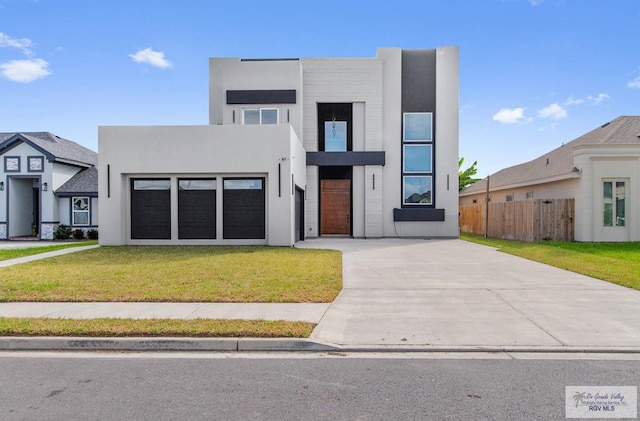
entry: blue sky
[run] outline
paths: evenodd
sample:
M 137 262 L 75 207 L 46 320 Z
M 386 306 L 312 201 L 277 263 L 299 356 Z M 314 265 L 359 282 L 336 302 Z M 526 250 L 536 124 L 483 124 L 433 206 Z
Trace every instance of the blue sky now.
M 460 46 L 460 154 L 468 163 L 479 160 L 479 176 L 530 160 L 621 115 L 640 115 L 640 0 L 520 0 L 324 1 L 318 4 L 302 1 L 253 1 L 231 2 L 196 0 L 0 0 L 0 132 L 49 131 L 97 150 L 97 126 L 102 125 L 208 124 L 208 58 L 216 56 L 247 57 L 373 57 L 377 47 L 425 48 L 449 45 Z

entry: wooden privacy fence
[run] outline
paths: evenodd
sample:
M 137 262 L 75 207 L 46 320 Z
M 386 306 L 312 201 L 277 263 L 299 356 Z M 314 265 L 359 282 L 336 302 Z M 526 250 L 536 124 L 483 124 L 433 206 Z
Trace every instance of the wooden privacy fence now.
M 574 199 L 564 199 L 546 200 L 539 199 L 535 200 L 494 203 L 490 203 L 488 219 L 485 213 L 485 203 L 459 207 L 459 224 L 461 232 L 485 235 L 485 218 L 488 222 L 488 229 L 487 236 L 493 238 L 510 239 L 530 242 L 543 240 L 562 241 L 574 241 L 574 224 L 575 210 Z

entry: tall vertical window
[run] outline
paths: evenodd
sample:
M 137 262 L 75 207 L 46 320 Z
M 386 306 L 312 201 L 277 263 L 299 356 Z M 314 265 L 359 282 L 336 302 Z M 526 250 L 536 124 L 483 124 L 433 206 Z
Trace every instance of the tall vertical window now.
M 72 197 L 72 225 L 77 226 L 85 226 L 89 225 L 90 199 L 89 197 Z
M 432 113 L 421 112 L 403 113 L 402 166 L 402 185 L 403 197 L 402 206 L 423 205 L 433 205 L 433 144 Z
M 611 227 L 615 226 L 620 227 L 625 227 L 626 189 L 626 185 L 625 181 L 603 181 L 603 225 L 606 227 Z
M 279 118 L 279 113 L 277 108 L 257 108 L 253 109 L 243 109 L 243 124 L 248 125 L 271 124 L 278 124 Z

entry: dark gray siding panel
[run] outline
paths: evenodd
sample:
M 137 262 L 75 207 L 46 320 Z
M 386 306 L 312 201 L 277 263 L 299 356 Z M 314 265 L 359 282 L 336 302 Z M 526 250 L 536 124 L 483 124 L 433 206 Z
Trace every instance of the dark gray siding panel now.
M 402 112 L 435 112 L 436 102 L 435 98 L 436 84 L 436 50 L 431 49 L 427 50 L 402 50 Z
M 226 90 L 227 104 L 296 104 L 296 90 Z
M 374 165 L 385 165 L 385 151 L 361 151 L 359 152 L 307 152 L 306 157 L 306 165 L 329 166 L 351 166 Z
M 180 239 L 216 239 L 216 190 L 178 190 L 178 235 Z
M 444 209 L 424 208 L 400 208 L 394 208 L 393 213 L 394 221 L 445 221 L 445 216 Z

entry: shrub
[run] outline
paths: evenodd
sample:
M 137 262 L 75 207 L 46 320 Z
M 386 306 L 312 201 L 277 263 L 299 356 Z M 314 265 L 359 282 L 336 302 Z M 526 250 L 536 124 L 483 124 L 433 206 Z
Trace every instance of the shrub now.
M 94 229 L 89 229 L 87 232 L 87 237 L 91 240 L 97 240 L 98 238 L 98 230 Z
M 65 240 L 70 238 L 72 233 L 72 230 L 67 225 L 61 224 L 59 226 L 54 229 L 53 235 L 54 239 Z
M 73 231 L 73 238 L 76 239 L 81 240 L 79 239 L 84 239 L 85 237 L 84 231 L 81 229 L 77 229 Z

